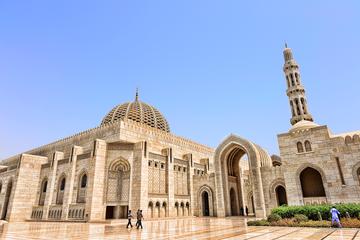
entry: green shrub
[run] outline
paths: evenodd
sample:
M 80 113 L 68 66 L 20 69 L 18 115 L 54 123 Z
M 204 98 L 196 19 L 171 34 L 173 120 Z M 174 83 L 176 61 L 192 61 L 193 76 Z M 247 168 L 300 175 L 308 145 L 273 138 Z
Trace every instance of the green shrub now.
M 282 219 L 280 215 L 275 213 L 273 213 L 269 215 L 267 219 L 267 221 L 271 223 L 272 222 L 276 222 Z
M 294 218 L 295 222 L 300 223 L 300 222 L 304 222 L 308 221 L 308 217 L 303 214 L 295 214 Z
M 263 219 L 261 220 L 248 221 L 247 224 L 249 226 L 270 226 L 270 224 L 267 220 Z
M 319 220 L 319 212 L 322 219 L 331 219 L 330 210 L 333 205 L 327 204 L 323 204 L 321 205 L 316 205 L 294 206 L 283 206 L 276 208 L 272 210 L 272 214 L 278 214 L 282 218 L 293 218 L 297 214 L 302 214 L 306 216 L 311 220 Z M 335 204 L 335 206 L 340 212 L 342 217 L 345 217 L 346 212 L 348 212 L 351 218 L 357 218 L 360 213 L 360 204 L 350 203 L 345 204 Z

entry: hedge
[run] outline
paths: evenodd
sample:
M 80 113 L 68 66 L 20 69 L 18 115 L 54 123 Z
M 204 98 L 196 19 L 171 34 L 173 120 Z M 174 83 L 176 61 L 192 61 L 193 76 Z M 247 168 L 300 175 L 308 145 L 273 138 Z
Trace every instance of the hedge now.
M 278 214 L 282 218 L 293 218 L 297 214 L 302 214 L 306 216 L 312 220 L 319 220 L 319 212 L 323 220 L 327 220 L 331 218 L 330 212 L 331 206 L 335 206 L 337 210 L 339 210 L 341 217 L 345 217 L 346 212 L 348 212 L 351 218 L 358 218 L 360 214 L 360 203 L 348 203 L 346 204 L 336 204 L 332 205 L 328 204 L 316 205 L 294 206 L 284 206 L 278 207 L 273 209 L 271 213 L 274 214 Z

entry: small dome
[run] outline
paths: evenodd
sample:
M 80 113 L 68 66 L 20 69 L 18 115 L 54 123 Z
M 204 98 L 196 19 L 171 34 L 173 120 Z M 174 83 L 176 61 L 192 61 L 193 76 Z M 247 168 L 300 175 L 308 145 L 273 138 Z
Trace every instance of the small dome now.
M 294 132 L 298 131 L 312 128 L 316 127 L 320 126 L 319 125 L 311 121 L 303 120 L 302 120 L 298 122 L 294 125 L 293 125 L 289 131 L 290 132 Z
M 114 107 L 102 120 L 101 125 L 115 122 L 121 119 L 130 119 L 137 122 L 148 125 L 148 126 L 162 130 L 166 132 L 170 132 L 170 128 L 168 122 L 158 110 L 152 106 L 143 102 L 138 100 L 138 91 L 134 102 L 121 104 Z
M 277 155 L 275 155 L 275 154 L 271 156 L 272 161 L 272 165 L 275 167 L 276 166 L 281 166 L 282 164 L 281 157 Z

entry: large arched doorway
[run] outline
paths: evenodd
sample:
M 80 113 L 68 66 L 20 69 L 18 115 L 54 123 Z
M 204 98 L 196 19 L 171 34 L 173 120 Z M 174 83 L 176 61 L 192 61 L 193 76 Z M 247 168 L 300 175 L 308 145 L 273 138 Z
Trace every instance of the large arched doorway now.
M 325 203 L 326 201 L 326 196 L 321 174 L 315 169 L 310 167 L 306 167 L 300 174 L 300 180 L 302 192 L 305 204 L 314 204 Z
M 278 206 L 287 205 L 287 200 L 286 191 L 284 187 L 280 185 L 275 188 L 277 202 Z
M 112 214 L 108 214 L 109 218 L 118 219 L 123 218 L 127 218 L 127 214 L 129 202 L 130 182 L 130 165 L 128 161 L 122 158 L 120 158 L 111 162 L 108 168 L 107 191 L 107 211 L 114 213 Z
M 202 194 L 202 215 L 205 216 L 210 216 L 209 203 L 209 196 L 207 192 L 205 190 Z
M 234 189 L 232 187 L 230 190 L 230 196 L 231 210 L 231 214 L 232 216 L 236 216 L 238 215 L 237 206 L 237 202 L 236 193 Z
M 7 185 L 5 196 L 3 210 L 1 218 L 1 220 L 5 220 L 9 217 L 7 216 L 8 214 L 9 203 L 11 195 L 13 182 L 10 179 Z
M 263 166 L 272 166 L 272 162 L 270 156 L 259 146 L 247 140 L 234 135 L 231 135 L 221 143 L 217 148 L 215 152 L 215 170 L 220 176 L 216 178 L 217 184 L 217 191 L 220 195 L 217 199 L 218 216 L 240 215 L 249 206 L 254 205 L 254 212 L 257 217 L 265 217 L 266 213 L 264 193 L 260 168 Z M 253 192 L 253 202 L 246 196 L 249 191 Z M 235 191 L 231 192 L 232 187 Z

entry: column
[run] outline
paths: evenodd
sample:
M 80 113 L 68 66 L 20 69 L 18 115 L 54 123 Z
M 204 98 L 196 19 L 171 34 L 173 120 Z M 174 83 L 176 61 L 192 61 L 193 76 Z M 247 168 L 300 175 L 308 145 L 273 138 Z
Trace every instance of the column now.
M 104 140 L 96 139 L 94 142 L 94 146 L 90 163 L 88 175 L 88 185 L 86 199 L 86 203 L 85 218 L 89 220 L 89 222 L 96 222 L 105 220 L 105 209 L 106 207 L 104 203 L 105 195 L 105 186 L 106 178 L 105 180 L 106 172 L 106 155 L 107 145 Z
M 168 217 L 176 217 L 175 209 L 174 205 L 175 203 L 174 196 L 174 162 L 172 148 L 166 148 L 165 150 L 167 157 L 167 169 L 168 175 L 167 181 L 168 206 Z
M 135 214 L 138 209 L 142 209 L 144 214 L 145 219 L 147 217 L 148 201 L 148 143 L 145 141 L 135 143 L 134 148 L 133 163 L 131 167 L 130 186 L 129 206 L 129 210 L 132 210 Z
M 46 194 L 44 205 L 44 210 L 43 219 L 48 219 L 48 215 L 50 206 L 53 204 L 54 194 L 55 190 L 56 192 L 56 186 L 55 186 L 57 174 L 58 159 L 59 160 L 64 158 L 64 153 L 62 152 L 57 151 L 55 152 L 54 152 L 50 167 L 51 170 L 48 181 L 48 188 Z
M 71 202 L 72 204 L 73 196 L 74 182 L 76 181 L 75 176 L 76 178 L 76 169 L 77 155 L 82 153 L 82 148 L 78 146 L 73 146 L 70 158 L 69 157 L 70 173 L 68 177 L 67 175 L 66 181 L 65 192 L 63 210 L 62 219 L 68 220 L 68 212 Z
M 35 203 L 37 194 L 39 189 L 40 179 L 41 165 L 47 163 L 48 160 L 47 157 L 33 155 L 27 154 L 22 154 L 19 161 L 20 161 L 16 174 L 17 176 L 13 183 L 12 192 L 10 196 L 8 210 L 9 208 L 8 215 L 9 222 L 22 222 L 30 218 L 32 210 L 33 204 Z

